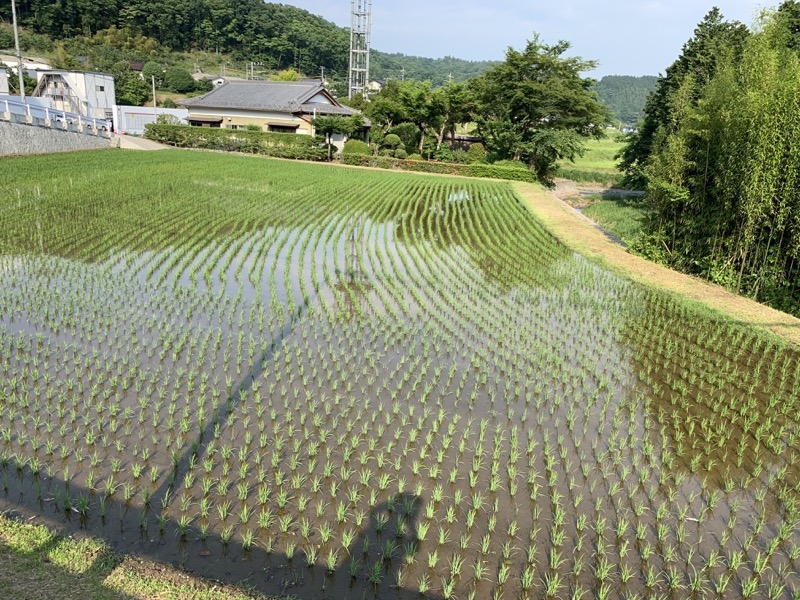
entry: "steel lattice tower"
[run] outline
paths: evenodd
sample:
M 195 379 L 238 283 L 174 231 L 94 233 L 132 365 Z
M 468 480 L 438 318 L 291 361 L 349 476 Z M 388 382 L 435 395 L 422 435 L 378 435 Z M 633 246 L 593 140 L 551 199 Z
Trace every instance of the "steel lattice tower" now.
M 372 15 L 372 0 L 352 0 L 351 46 L 350 51 L 349 82 L 349 99 L 366 92 L 369 81 L 369 73 Z

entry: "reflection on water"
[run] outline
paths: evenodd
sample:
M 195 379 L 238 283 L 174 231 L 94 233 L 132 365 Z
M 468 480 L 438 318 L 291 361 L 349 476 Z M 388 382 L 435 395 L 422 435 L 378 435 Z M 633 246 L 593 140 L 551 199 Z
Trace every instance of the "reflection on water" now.
M 291 205 L 262 205 L 229 199 L 191 214 L 181 204 L 159 206 L 158 222 L 142 212 L 130 230 L 51 240 L 37 250 L 27 242 L 0 260 L 0 393 L 3 399 L 0 438 L 7 503 L 101 535 L 123 550 L 168 560 L 219 578 L 244 579 L 265 590 L 308 598 L 419 597 L 542 597 L 558 575 L 559 591 L 597 589 L 604 561 L 617 566 L 607 578 L 620 594 L 687 590 L 695 573 L 717 582 L 727 566 L 707 563 L 717 554 L 738 552 L 750 573 L 757 569 L 756 553 L 771 547 L 769 571 L 795 586 L 798 362 L 797 354 L 624 280 L 560 246 L 525 212 L 503 185 L 435 183 L 351 198 L 349 205 L 293 194 Z M 267 194 L 280 183 L 253 181 L 241 194 Z M 103 208 L 94 218 L 117 221 Z

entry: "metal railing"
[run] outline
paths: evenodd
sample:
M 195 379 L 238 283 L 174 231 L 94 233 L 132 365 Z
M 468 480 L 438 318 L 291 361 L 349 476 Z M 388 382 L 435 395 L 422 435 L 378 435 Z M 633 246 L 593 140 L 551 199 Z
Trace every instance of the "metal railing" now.
M 91 118 L 34 104 L 4 96 L 0 98 L 0 121 L 24 124 L 108 138 L 111 134 L 112 125 L 111 120 Z

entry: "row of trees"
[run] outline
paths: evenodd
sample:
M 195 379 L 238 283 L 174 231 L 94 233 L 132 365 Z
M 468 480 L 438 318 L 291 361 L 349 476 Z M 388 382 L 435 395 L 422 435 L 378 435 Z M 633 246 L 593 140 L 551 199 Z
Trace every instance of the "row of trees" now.
M 654 214 L 637 248 L 647 255 L 685 271 L 695 273 L 796 314 L 800 314 L 800 53 L 800 4 L 792 0 L 763 15 L 751 31 L 739 23 L 726 22 L 717 8 L 707 15 L 648 101 L 645 117 L 638 132 L 630 137 L 621 159 L 629 181 L 647 186 L 647 201 Z
M 625 76 L 613 75 L 604 77 L 597 82 L 595 88 L 601 101 L 608 107 L 615 122 L 621 125 L 634 128 L 642 117 L 645 105 L 649 96 L 656 86 L 658 78 L 654 76 Z
M 124 30 L 148 39 L 151 47 L 140 47 L 144 57 L 151 57 L 158 46 L 174 51 L 201 50 L 231 55 L 234 60 L 259 62 L 269 69 L 280 70 L 292 68 L 305 73 L 318 73 L 322 65 L 329 76 L 346 80 L 349 55 L 349 31 L 307 11 L 285 4 L 263 2 L 259 0 L 108 0 L 18 0 L 17 5 L 23 23 L 38 34 L 45 34 L 37 43 L 46 45 L 48 39 L 65 41 L 77 38 L 92 38 L 99 33 Z M 436 59 L 376 52 L 372 56 L 372 76 L 379 79 L 401 77 L 432 81 L 437 87 L 449 80 L 463 81 L 480 74 L 494 64 L 490 62 L 468 61 L 452 57 Z M 0 4 L 0 20 L 10 21 L 10 7 Z M 12 43 L 3 44 L 0 31 L 0 47 L 12 47 Z
M 380 144 L 385 135 L 398 135 L 407 153 L 430 157 L 443 149 L 443 143 L 462 123 L 475 124 L 477 135 L 484 139 L 491 161 L 510 160 L 522 163 L 534 170 L 541 181 L 549 183 L 555 173 L 557 160 L 574 158 L 582 152 L 584 139 L 602 137 L 610 116 L 593 91 L 594 81 L 580 75 L 596 66 L 593 62 L 565 55 L 571 46 L 566 41 L 548 46 L 537 36 L 522 50 L 508 49 L 505 61 L 466 83 L 450 83 L 435 89 L 429 82 L 407 81 L 391 81 L 368 103 L 361 101 L 355 103 L 372 121 L 374 138 Z

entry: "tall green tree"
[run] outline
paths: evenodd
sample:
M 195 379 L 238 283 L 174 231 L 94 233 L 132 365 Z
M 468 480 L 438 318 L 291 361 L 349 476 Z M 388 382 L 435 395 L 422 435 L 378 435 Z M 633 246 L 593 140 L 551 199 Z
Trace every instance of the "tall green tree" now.
M 564 40 L 554 45 L 546 45 L 537 34 L 521 52 L 509 47 L 504 62 L 474 81 L 475 105 L 473 116 L 490 152 L 497 158 L 519 160 L 528 164 L 542 182 L 550 183 L 555 172 L 557 161 L 564 158 L 573 159 L 582 153 L 584 140 L 588 138 L 601 138 L 604 134 L 603 128 L 610 118 L 607 110 L 599 101 L 593 89 L 594 81 L 580 74 L 596 67 L 596 62 L 565 56 L 571 45 Z
M 682 86 L 685 78 L 690 76 L 694 79 L 692 104 L 698 101 L 705 87 L 715 74 L 720 57 L 729 52 L 740 55 L 748 35 L 748 28 L 739 22 L 727 22 L 719 9 L 714 7 L 697 27 L 692 38 L 684 44 L 681 55 L 659 79 L 654 92 L 648 97 L 644 110 L 644 116 L 636 132 L 629 134 L 625 147 L 620 154 L 620 168 L 625 172 L 628 185 L 645 187 L 647 177 L 645 169 L 651 155 L 661 150 L 656 141 L 666 139 L 664 135 L 659 133 L 659 129 L 668 129 L 674 120 L 672 99 Z
M 654 139 L 654 149 L 645 167 L 648 183 L 647 199 L 654 214 L 637 249 L 682 270 L 702 275 L 723 285 L 800 315 L 800 56 L 793 40 L 791 22 L 781 10 L 765 14 L 739 53 L 720 47 L 714 76 L 701 88 L 691 73 L 684 78 L 680 88 L 670 96 L 668 125 L 659 128 Z

